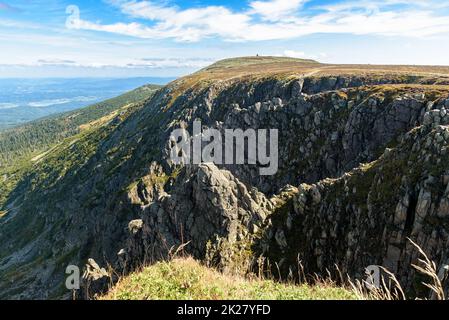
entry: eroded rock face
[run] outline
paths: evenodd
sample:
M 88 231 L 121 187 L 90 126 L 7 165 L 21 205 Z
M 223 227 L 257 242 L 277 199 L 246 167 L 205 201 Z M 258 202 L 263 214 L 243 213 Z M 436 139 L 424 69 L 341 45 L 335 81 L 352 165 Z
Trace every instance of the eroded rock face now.
M 388 145 L 394 145 L 403 134 L 423 123 L 423 119 L 436 111 L 440 114 L 444 101 L 431 105 L 424 95 L 405 95 L 387 99 L 383 96 L 352 89 L 339 92 L 328 92 L 310 96 L 302 94 L 292 99 L 275 98 L 245 107 L 235 106 L 217 127 L 219 128 L 275 128 L 279 130 L 279 171 L 275 176 L 261 177 L 258 173 L 258 168 L 247 166 L 225 166 L 245 182 L 268 194 L 274 194 L 287 184 L 296 184 L 301 181 L 311 183 L 327 178 L 335 178 L 356 167 L 361 163 L 373 161 L 379 157 Z M 449 123 L 449 117 L 439 118 L 438 123 Z M 431 123 L 436 123 L 432 118 Z
M 100 266 L 110 265 L 128 271 L 139 265 L 165 258 L 174 249 L 185 243 L 184 251 L 200 259 L 207 255 L 207 244 L 217 245 L 215 257 L 225 269 L 235 257 L 227 249 L 243 247 L 245 251 L 263 255 L 278 263 L 286 274 L 295 265 L 299 254 L 309 271 L 321 272 L 337 264 L 352 275 L 360 275 L 366 266 L 374 263 L 389 266 L 409 285 L 415 276 L 407 264 L 417 257 L 405 239 L 411 237 L 438 262 L 446 264 L 449 168 L 447 143 L 449 134 L 443 125 L 449 124 L 448 92 L 424 87 L 391 86 L 379 87 L 371 85 L 391 82 L 389 78 L 351 77 L 341 76 L 283 80 L 277 79 L 216 81 L 200 89 L 189 88 L 179 93 L 176 86 L 169 86 L 159 92 L 140 110 L 89 140 L 77 142 L 66 150 L 69 155 L 75 147 L 87 145 L 94 150 L 82 163 L 35 182 L 33 175 L 21 183 L 15 194 L 18 205 L 12 209 L 17 213 L 0 230 L 0 274 L 8 274 L 20 267 L 22 271 L 12 286 L 5 279 L 0 279 L 0 295 L 41 298 L 62 296 L 56 289 L 64 280 L 66 264 L 84 265 L 89 258 L 94 258 Z M 220 129 L 279 129 L 279 170 L 275 176 L 260 176 L 258 165 L 204 165 L 179 168 L 169 162 L 168 138 L 172 130 L 181 127 L 189 129 L 197 118 L 207 127 Z M 37 231 L 24 240 L 13 237 L 7 231 L 25 223 Z M 35 262 L 33 272 L 24 272 Z M 414 83 L 411 76 L 403 83 Z M 374 162 L 369 169 L 362 164 Z M 44 256 L 45 263 L 37 263 Z
M 140 264 L 143 259 L 153 260 L 164 259 L 180 246 L 186 244 L 185 251 L 200 259 L 205 258 L 207 242 L 214 242 L 218 236 L 237 246 L 240 241 L 247 239 L 248 234 L 253 232 L 261 227 L 267 215 L 272 208 L 272 203 L 261 193 L 254 189 L 249 189 L 228 171 L 218 169 L 214 164 L 202 164 L 204 165 L 186 167 L 177 178 L 169 194 L 164 194 L 152 203 L 142 209 L 142 228 L 131 236 L 125 249 L 126 255 L 124 259 L 125 264 Z
M 105 268 L 101 268 L 94 259 L 88 259 L 85 268 L 82 278 L 81 292 L 78 292 L 78 298 L 86 300 L 91 299 L 98 295 L 106 293 L 109 288 L 110 282 L 111 284 L 112 275 L 107 272 Z
M 449 144 L 449 126 L 427 127 L 423 126 L 405 135 L 397 147 L 384 153 L 377 161 L 354 170 L 335 180 L 324 180 L 312 185 L 302 184 L 297 191 L 291 195 L 290 202 L 271 216 L 267 224 L 268 228 L 259 246 L 262 252 L 275 261 L 279 261 L 284 272 L 297 269 L 297 259 L 300 259 L 309 272 L 325 273 L 327 269 L 332 269 L 332 264 L 337 264 L 342 272 L 355 276 L 362 276 L 365 268 L 370 265 L 381 265 L 393 272 L 411 295 L 421 293 L 422 288 L 420 279 L 411 266 L 417 263 L 418 253 L 408 238 L 418 243 L 429 256 L 438 266 L 441 279 L 447 279 L 445 272 L 449 257 L 449 224 L 447 207 L 449 174 L 447 148 Z M 445 289 L 449 289 L 449 283 L 444 281 Z M 281 232 L 283 240 L 278 239 Z

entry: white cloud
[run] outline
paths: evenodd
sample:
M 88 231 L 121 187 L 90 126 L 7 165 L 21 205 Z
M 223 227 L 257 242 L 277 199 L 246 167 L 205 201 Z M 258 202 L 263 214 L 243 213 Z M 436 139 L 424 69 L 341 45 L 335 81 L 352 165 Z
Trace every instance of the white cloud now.
M 141 18 L 156 22 L 151 27 L 138 23 L 119 23 L 104 25 L 87 21 L 80 19 L 73 21 L 72 28 L 79 29 L 101 31 L 109 32 L 142 38 L 155 39 L 173 38 L 179 41 L 188 42 L 194 42 L 209 37 L 218 35 L 230 39 L 236 37 L 235 30 L 243 30 L 250 25 L 250 17 L 244 14 L 234 13 L 222 6 L 211 6 L 181 10 L 175 7 L 166 7 L 156 4 L 151 1 L 133 1 L 129 2 L 119 1 L 114 1 L 115 4 L 119 6 L 122 12 L 135 18 Z
M 52 106 L 65 104 L 75 102 L 89 102 L 97 100 L 97 97 L 87 96 L 80 96 L 72 98 L 51 99 L 32 102 L 28 103 L 28 106 L 31 107 L 38 108 L 42 108 Z
M 132 1 L 129 2 L 125 1 L 115 1 L 121 8 L 123 13 L 136 17 L 146 18 L 152 20 L 167 20 L 176 15 L 177 15 L 178 11 L 175 7 L 169 7 L 158 4 L 151 1 L 142 1 L 138 2 Z
M 212 59 L 193 59 L 171 58 L 144 58 L 144 59 L 133 61 L 135 62 L 127 63 L 126 66 L 128 68 L 195 68 L 195 69 L 204 67 L 211 64 L 216 60 Z
M 175 6 L 166 5 L 153 1 L 130 1 L 116 0 L 110 2 L 114 5 L 119 7 L 122 12 L 132 17 L 147 20 L 148 24 L 135 22 L 127 23 L 119 22 L 111 24 L 103 24 L 80 19 L 75 21 L 73 27 L 77 29 L 100 31 L 148 39 L 172 39 L 183 42 L 195 42 L 207 38 L 217 37 L 227 41 L 258 41 L 284 39 L 289 39 L 317 33 L 342 34 L 357 34 L 362 35 L 373 34 L 391 36 L 428 36 L 449 32 L 449 16 L 437 15 L 424 0 L 413 0 L 402 10 L 392 9 L 391 5 L 404 4 L 406 0 L 397 0 L 350 2 L 337 5 L 320 7 L 322 13 L 314 14 L 299 12 L 306 0 L 264 0 L 250 1 L 248 9 L 241 12 L 235 12 L 223 6 L 208 6 L 186 9 L 181 9 Z
M 19 105 L 18 104 L 10 103 L 0 103 L 0 110 L 11 109 L 19 107 Z
M 272 21 L 278 21 L 283 18 L 295 16 L 297 10 L 307 1 L 303 0 L 272 0 L 268 1 L 253 1 L 249 3 L 249 7 L 252 9 L 248 12 L 251 14 L 257 14 L 262 16 L 265 20 Z
M 294 58 L 304 58 L 306 56 L 305 52 L 299 51 L 289 50 L 285 50 L 282 56 Z
M 309 54 L 303 51 L 289 50 L 284 50 L 283 53 L 274 54 L 276 55 L 274 56 L 285 57 L 303 59 L 307 59 L 318 60 L 323 58 L 327 58 L 328 56 L 327 54 L 323 52 L 316 54 Z
M 401 6 L 409 7 L 433 9 L 437 9 L 449 7 L 449 1 L 445 0 L 437 0 L 439 1 L 431 0 L 361 0 L 351 1 L 341 2 L 334 4 L 325 5 L 317 6 L 316 8 L 324 9 L 325 10 L 334 12 L 338 12 L 357 9 L 363 9 L 367 11 L 374 10 L 379 10 L 382 8 L 400 5 Z
M 8 19 L 0 18 L 0 27 L 12 28 L 19 29 L 39 29 L 43 28 L 39 25 L 34 23 L 29 22 L 17 21 Z
M 55 58 L 56 59 L 51 58 L 53 59 L 41 59 L 37 60 L 37 64 L 42 65 L 72 65 L 76 64 L 76 62 L 72 60 L 68 60 Z

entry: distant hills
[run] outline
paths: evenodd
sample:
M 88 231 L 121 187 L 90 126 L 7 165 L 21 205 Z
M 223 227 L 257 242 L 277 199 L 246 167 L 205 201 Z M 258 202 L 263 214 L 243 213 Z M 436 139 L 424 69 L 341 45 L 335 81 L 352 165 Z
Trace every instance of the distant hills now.
M 122 110 L 135 108 L 142 104 L 145 100 L 150 98 L 161 86 L 157 85 L 145 85 L 136 89 L 114 98 L 83 108 L 72 111 L 50 116 L 27 123 L 14 128 L 8 129 L 0 132 L 0 183 L 0 206 L 10 190 L 12 189 L 21 178 L 23 173 L 30 169 L 33 163 L 33 159 L 37 156 L 60 143 L 65 139 L 72 137 L 90 128 L 90 126 L 97 126 L 110 120 Z
M 113 111 L 130 104 L 140 102 L 150 97 L 153 92 L 161 87 L 157 85 L 145 85 L 136 89 L 114 98 L 80 109 L 47 117 L 24 124 L 15 128 L 0 131 L 0 168 L 18 156 L 22 156 L 42 150 L 60 140 L 80 132 L 81 126 L 109 114 Z
M 159 85 L 164 85 L 173 80 L 172 78 L 139 77 L 135 78 L 111 79 L 107 78 L 81 78 L 65 79 L 53 78 L 35 79 L 31 78 L 23 79 L 4 79 L 0 78 L 0 131 L 9 128 L 50 115 L 70 111 L 112 98 L 149 83 Z

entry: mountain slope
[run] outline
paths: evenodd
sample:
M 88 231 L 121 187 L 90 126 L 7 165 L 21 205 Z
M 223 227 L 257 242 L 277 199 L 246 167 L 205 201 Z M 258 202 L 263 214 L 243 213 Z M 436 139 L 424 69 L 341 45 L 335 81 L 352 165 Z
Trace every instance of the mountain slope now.
M 64 269 L 69 264 L 82 265 L 91 257 L 102 265 L 109 263 L 126 273 L 146 261 L 156 261 L 167 256 L 169 249 L 189 241 L 186 251 L 201 260 L 208 254 L 224 269 L 240 269 L 236 264 L 251 262 L 259 254 L 272 258 L 287 273 L 291 256 L 303 254 L 311 272 L 320 272 L 335 264 L 355 267 L 343 269 L 353 276 L 360 275 L 367 263 L 381 263 L 383 258 L 403 264 L 409 260 L 410 255 L 391 255 L 387 248 L 393 238 L 402 246 L 410 228 L 419 223 L 423 226 L 415 235 L 417 239 L 438 238 L 435 248 L 422 241 L 424 249 L 436 248 L 433 258 L 443 261 L 448 256 L 442 248 L 448 239 L 447 224 L 436 222 L 441 231 L 434 236 L 435 221 L 414 219 L 420 215 L 410 214 L 405 225 L 392 226 L 391 218 L 404 190 L 388 183 L 381 192 L 392 204 L 369 210 L 370 202 L 364 204 L 367 190 L 375 180 L 377 171 L 372 170 L 343 190 L 344 195 L 326 183 L 326 195 L 320 196 L 310 188 L 297 189 L 289 185 L 318 185 L 331 179 L 340 179 L 353 170 L 363 170 L 364 164 L 376 161 L 390 148 L 397 157 L 411 157 L 413 150 L 405 147 L 403 139 L 419 128 L 448 124 L 449 68 L 393 66 L 326 65 L 311 61 L 258 57 L 222 62 L 171 83 L 158 92 L 140 108 L 125 113 L 99 127 L 92 127 L 70 143 L 61 144 L 38 162 L 30 173 L 21 180 L 6 202 L 8 214 L 0 219 L 0 297 L 31 297 L 35 298 L 62 297 L 69 294 L 64 287 Z M 198 117 L 205 126 L 224 130 L 228 128 L 279 128 L 279 170 L 275 176 L 258 176 L 258 165 L 210 165 L 178 167 L 169 162 L 168 139 L 171 131 L 182 126 L 190 129 Z M 310 206 L 310 223 L 302 223 L 300 210 L 293 211 L 296 195 L 310 189 L 314 207 Z M 448 166 L 439 153 L 432 153 L 442 166 L 435 171 L 430 166 L 416 169 L 413 177 L 434 173 L 439 180 Z M 363 213 L 384 221 L 378 228 L 369 229 L 365 219 L 351 218 Z M 365 250 L 362 243 L 382 243 L 373 255 L 352 253 Z M 333 240 L 343 248 L 333 254 L 333 262 L 322 258 L 322 253 L 332 249 Z M 427 201 L 434 208 L 443 205 L 444 197 L 432 195 Z M 333 239 L 324 242 L 321 230 L 335 225 L 336 231 L 326 229 Z M 424 128 L 415 141 L 423 141 L 434 134 Z M 414 273 L 406 268 L 398 270 L 400 276 L 410 280 Z M 298 238 L 288 231 L 294 227 L 308 234 Z M 421 180 L 411 179 L 409 187 L 419 190 Z M 399 181 L 407 176 L 404 170 L 396 170 Z M 405 211 L 422 210 L 423 203 Z M 317 218 L 330 212 L 326 221 Z M 405 162 L 398 161 L 397 166 L 407 166 Z M 439 195 L 443 186 L 434 191 Z
M 30 122 L 12 129 L 6 130 L 0 132 L 0 166 L 5 166 L 19 157 L 44 150 L 50 145 L 67 137 L 80 132 L 80 126 L 101 118 L 126 105 L 139 102 L 149 98 L 154 91 L 160 88 L 160 86 L 152 85 L 146 85 L 117 97 L 80 109 L 48 117 Z
M 2 183 L 0 186 L 0 209 L 4 202 L 8 194 L 14 187 L 26 171 L 32 169 L 34 163 L 40 159 L 47 153 L 52 152 L 51 148 L 60 143 L 65 139 L 70 138 L 83 131 L 91 126 L 95 126 L 109 121 L 125 108 L 142 102 L 151 97 L 154 92 L 160 88 L 160 86 L 154 85 L 146 85 L 117 97 L 77 110 L 60 114 L 34 121 L 18 127 L 0 132 L 0 180 Z

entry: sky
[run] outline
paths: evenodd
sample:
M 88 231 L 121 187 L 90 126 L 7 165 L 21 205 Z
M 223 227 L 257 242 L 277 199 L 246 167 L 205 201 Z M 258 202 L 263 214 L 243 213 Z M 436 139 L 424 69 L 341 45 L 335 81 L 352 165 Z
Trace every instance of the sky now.
M 239 56 L 270 55 L 314 59 L 325 63 L 407 64 L 432 65 L 449 65 L 449 0 L 239 0 L 222 1 L 218 0 L 194 1 L 160 0 L 143 1 L 137 0 L 17 0 L 13 1 L 0 1 L 0 78 L 23 77 L 129 77 L 145 76 L 174 77 L 185 75 L 221 59 Z

